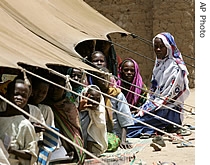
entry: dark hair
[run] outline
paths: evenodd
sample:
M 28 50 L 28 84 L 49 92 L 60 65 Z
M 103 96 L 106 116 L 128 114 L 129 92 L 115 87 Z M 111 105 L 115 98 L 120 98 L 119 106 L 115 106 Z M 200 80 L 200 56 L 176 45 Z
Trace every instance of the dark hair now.
M 96 86 L 90 86 L 92 87 L 88 88 L 87 93 L 90 93 L 92 91 L 96 91 L 97 89 L 97 93 L 100 88 Z
M 134 62 L 130 59 L 126 59 L 120 63 L 119 66 L 121 69 L 123 67 L 126 62 L 132 62 L 132 63 Z
M 13 81 L 8 84 L 7 89 L 6 95 L 8 96 L 14 93 L 15 88 L 15 84 L 18 83 L 26 84 L 25 83 L 23 79 L 14 79 Z
M 32 87 L 36 87 L 38 84 L 42 83 L 49 84 L 49 83 L 37 77 L 32 77 Z
M 103 55 L 105 60 L 105 62 L 107 62 L 107 58 L 103 52 L 101 51 L 95 51 L 92 53 L 91 54 L 88 58 L 89 61 L 92 62 L 92 56 L 98 53 Z

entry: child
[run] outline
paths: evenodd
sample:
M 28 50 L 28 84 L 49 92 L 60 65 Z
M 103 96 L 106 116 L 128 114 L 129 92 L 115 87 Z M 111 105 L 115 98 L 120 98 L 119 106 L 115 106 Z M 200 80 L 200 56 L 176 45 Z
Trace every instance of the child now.
M 115 112 L 110 109 L 107 109 L 107 117 L 106 115 L 107 128 L 108 132 L 114 133 L 116 135 L 121 139 L 121 142 L 120 147 L 123 148 L 131 148 L 132 146 L 126 142 L 127 127 L 133 125 L 134 123 L 132 119 L 133 118 L 128 118 L 128 117 L 121 114 Z M 129 108 L 128 104 L 123 103 L 123 102 L 127 102 L 125 97 L 124 95 L 119 88 L 114 87 L 110 87 L 108 82 L 101 80 L 95 77 L 93 77 L 93 84 L 95 84 L 99 86 L 102 92 L 103 92 L 111 96 L 117 98 L 115 99 L 105 96 L 105 105 L 107 106 L 132 117 L 131 116 L 130 108 Z M 110 81 L 109 75 L 108 74 L 104 74 L 102 75 L 97 75 L 100 77 L 108 81 Z M 108 69 L 106 68 L 102 68 L 100 69 L 108 73 Z M 121 102 L 117 101 L 116 99 L 123 101 Z
M 22 113 L 14 108 L 10 105 L 6 105 L 6 111 L 0 113 L 0 128 L 1 132 L 0 133 L 0 137 L 3 141 L 7 139 L 12 142 L 7 147 L 9 155 L 9 160 L 12 165 L 15 162 L 19 162 L 20 164 L 27 165 L 31 165 L 35 164 L 37 158 L 37 154 L 38 150 L 36 140 L 36 136 L 34 128 L 30 122 L 30 121 L 25 118 Z M 25 84 L 23 80 L 17 79 L 9 85 L 9 88 L 8 88 L 10 92 L 7 91 L 6 96 L 8 99 L 19 107 L 23 109 L 27 106 L 27 102 L 29 97 L 30 92 L 29 87 L 27 84 Z
M 43 116 L 39 108 L 33 105 L 29 104 L 28 105 L 28 100 L 30 96 L 32 91 L 31 81 L 30 77 L 28 80 L 28 78 L 26 79 L 21 76 L 23 75 L 18 75 L 14 80 L 15 82 L 18 78 L 18 82 L 17 80 L 16 84 L 18 87 L 24 85 L 28 85 L 29 89 L 29 93 L 28 97 L 26 101 L 27 102 L 25 106 L 24 105 L 24 110 L 32 116 L 37 119 L 42 123 L 45 124 L 45 121 Z M 42 125 L 32 118 L 28 116 L 25 115 L 24 117 L 30 121 L 34 127 L 35 128 L 36 136 L 36 141 L 43 140 L 43 133 L 45 130 L 45 129 Z M 9 90 L 10 83 L 9 85 L 7 91 L 8 93 L 13 92 Z M 15 98 L 18 100 L 18 98 L 14 97 Z M 30 79 L 30 82 L 29 80 Z
M 66 96 L 65 90 L 64 89 L 51 84 L 50 85 L 47 96 L 44 101 L 44 105 L 45 104 L 49 105 L 52 109 L 55 117 L 55 124 L 56 128 L 58 128 L 61 134 L 62 134 L 68 138 L 75 143 L 82 147 L 83 147 L 83 142 L 81 128 L 79 118 L 79 113 L 77 108 L 74 103 L 70 102 L 70 101 Z M 61 138 L 62 145 L 65 149 L 69 156 L 69 157 L 73 157 L 72 162 L 80 164 L 82 164 L 84 160 L 84 155 L 85 155 L 83 151 L 62 139 Z M 65 86 L 65 79 L 62 78 L 56 75 L 52 75 L 50 80 L 62 86 Z
M 86 149 L 95 155 L 98 156 L 106 151 L 108 146 L 107 140 L 106 123 L 105 114 L 104 99 L 102 95 L 97 91 L 96 90 L 100 91 L 99 87 L 98 87 L 94 85 L 90 85 L 84 89 L 82 93 L 85 96 L 99 103 L 95 103 L 91 101 L 84 98 L 80 100 L 79 108 L 80 114 L 80 118 L 82 129 L 84 141 L 84 145 Z
M 49 126 L 55 127 L 54 120 L 54 115 L 52 110 L 50 106 L 41 103 L 45 98 L 47 95 L 47 93 L 49 88 L 49 84 L 46 82 L 38 78 L 34 77 L 32 79 L 32 91 L 31 95 L 29 99 L 29 104 L 35 105 L 36 106 L 40 109 L 43 116 L 45 120 L 45 123 Z
M 83 83 L 84 79 L 83 81 L 84 74 L 83 76 L 84 72 L 83 74 L 82 71 L 76 68 L 69 68 L 67 71 L 67 75 L 70 75 L 71 79 L 75 80 L 75 81 L 79 82 L 77 83 L 75 82 L 71 81 L 73 82 L 71 82 L 72 90 L 75 92 L 79 94 L 82 92 L 83 88 L 83 86 L 79 84 L 78 83 L 82 83 Z M 75 105 L 77 108 L 79 103 L 79 99 L 78 95 L 75 94 L 71 92 L 67 91 L 66 93 L 66 97 L 69 98 L 70 101 L 75 104 Z

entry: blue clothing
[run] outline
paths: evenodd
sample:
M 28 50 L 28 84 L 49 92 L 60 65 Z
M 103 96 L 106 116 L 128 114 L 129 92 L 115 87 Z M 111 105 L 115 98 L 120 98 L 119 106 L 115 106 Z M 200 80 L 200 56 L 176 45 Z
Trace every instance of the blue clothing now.
M 113 133 L 117 135 L 120 139 L 121 138 L 122 130 L 123 127 L 126 127 L 134 125 L 133 119 L 118 113 L 114 112 L 113 113 L 113 122 L 114 124 L 113 129 Z M 127 101 L 123 93 L 121 92 L 116 96 L 116 99 L 112 99 L 112 98 L 110 99 L 112 106 L 112 108 L 116 110 L 132 117 L 128 104 L 122 103 Z M 123 101 L 124 102 L 120 102 L 118 100 L 119 100 Z
M 135 123 L 134 125 L 127 128 L 127 138 L 139 138 L 141 134 L 145 133 L 150 135 L 154 133 L 155 133 L 156 129 L 155 131 L 154 129 L 144 125 L 136 121 L 133 122 Z M 171 124 L 158 118 L 151 115 L 145 113 L 143 117 L 134 117 L 134 115 L 132 116 L 136 119 L 153 126 L 160 129 L 163 129 L 167 127 Z M 166 119 L 177 124 L 181 124 L 180 115 L 180 114 L 176 112 L 169 109 L 160 109 L 156 111 L 150 111 L 150 113 L 152 113 L 158 116 Z M 173 109 L 179 110 L 181 109 L 177 107 L 173 107 Z

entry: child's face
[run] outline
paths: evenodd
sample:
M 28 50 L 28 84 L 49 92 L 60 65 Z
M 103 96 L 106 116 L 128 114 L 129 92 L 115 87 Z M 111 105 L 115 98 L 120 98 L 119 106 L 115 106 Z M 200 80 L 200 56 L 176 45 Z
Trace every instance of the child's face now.
M 13 100 L 16 105 L 21 108 L 24 108 L 27 103 L 29 96 L 29 91 L 30 93 L 29 88 L 26 84 L 21 83 L 17 83 L 16 82 L 15 87 L 13 98 L 15 100 Z
M 100 99 L 101 95 L 100 93 L 94 90 L 89 90 L 87 94 L 87 97 L 99 103 L 100 103 Z M 100 105 L 98 104 L 93 102 L 89 100 L 88 99 L 88 103 L 86 104 L 90 105 L 89 104 L 93 105 L 89 108 L 94 109 L 96 108 Z
M 105 55 L 104 55 L 101 53 L 97 52 L 96 54 L 92 55 L 92 63 L 99 67 L 99 68 L 104 67 L 108 66 L 107 65 Z
M 131 83 L 132 83 L 135 73 L 135 69 L 134 64 L 132 61 L 127 61 L 127 63 L 126 61 L 122 67 L 122 79 L 123 79 Z
M 75 67 L 72 71 L 71 76 L 72 79 L 76 81 L 81 82 L 82 78 L 82 74 L 83 74 L 79 69 L 75 69 Z M 74 82 L 72 82 L 72 83 L 75 87 L 80 86 L 80 85 Z
M 37 86 L 33 88 L 32 91 L 32 96 L 34 104 L 38 104 L 40 103 L 46 98 L 49 87 L 49 84 L 42 82 L 40 82 L 40 83 L 36 85 Z

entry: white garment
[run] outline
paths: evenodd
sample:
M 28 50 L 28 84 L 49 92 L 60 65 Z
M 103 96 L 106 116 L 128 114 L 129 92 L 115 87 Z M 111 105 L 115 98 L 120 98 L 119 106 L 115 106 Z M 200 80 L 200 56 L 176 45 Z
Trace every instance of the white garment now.
M 29 104 L 28 103 L 29 109 L 29 114 L 37 119 L 42 123 L 45 124 L 45 121 L 40 109 L 36 106 Z M 41 133 L 36 133 L 37 135 L 36 139 L 37 141 L 39 140 L 43 140 L 43 132 L 39 132 Z M 37 121 L 33 119 L 30 117 L 29 116 L 29 121 L 32 122 L 36 122 L 37 124 Z
M 0 140 L 0 164 L 3 165 L 10 165 L 9 161 L 8 160 L 9 155 L 6 149 L 5 148 L 3 143 L 1 139 Z
M 187 75 L 189 74 L 185 64 L 184 63 L 181 53 L 177 47 L 173 36 L 169 33 L 165 32 L 157 35 L 153 38 L 153 48 L 154 46 L 154 42 L 156 38 L 160 38 L 163 42 L 167 49 L 167 53 L 164 59 L 159 59 L 156 57 L 155 65 L 153 69 L 153 73 L 151 83 L 152 81 L 152 91 L 155 94 L 151 94 L 149 98 L 151 100 L 147 100 L 141 107 L 141 109 L 149 111 L 161 109 L 167 108 L 166 107 L 162 105 L 165 105 L 172 108 L 177 107 L 183 108 L 183 106 L 184 102 L 189 95 L 190 94 L 189 85 L 188 87 L 189 81 Z M 180 118 L 182 122 L 183 120 L 183 114 L 180 114 Z
M 89 116 L 90 118 L 90 122 L 87 129 L 87 132 L 97 144 L 99 144 L 101 148 L 100 147 L 101 152 L 100 154 L 106 151 L 108 146 L 107 135 L 106 121 L 105 114 L 106 113 L 105 109 L 105 105 L 103 96 L 101 94 L 100 103 L 96 110 L 92 110 L 88 108 L 80 111 L 88 111 Z M 90 85 L 86 87 L 82 92 L 83 95 L 87 92 L 88 88 L 89 88 L 96 85 Z M 99 92 L 101 90 L 96 86 L 98 88 Z M 99 154 L 98 152 L 97 154 Z
M 5 136 L 9 136 L 11 138 L 11 142 L 10 146 L 14 149 L 21 150 L 27 152 L 31 154 L 31 160 L 26 160 L 19 158 L 17 159 L 20 161 L 21 165 L 35 165 L 36 163 L 37 156 L 38 150 L 37 143 L 35 138 L 36 136 L 34 128 L 30 122 L 29 120 L 25 119 L 25 117 L 21 115 L 16 115 L 18 116 L 6 117 L 0 117 L 0 139 L 4 140 Z M 15 159 L 15 155 L 11 154 L 9 156 L 10 160 L 14 160 Z M 10 162 L 11 164 L 12 165 L 14 164 Z
M 28 103 L 30 115 L 34 117 L 40 121 L 41 123 L 45 124 L 45 120 L 42 114 L 40 109 L 36 106 L 29 104 Z M 34 122 L 38 122 L 34 120 L 35 119 L 29 118 L 29 121 Z
M 43 104 L 38 104 L 39 109 L 40 109 L 43 116 L 45 120 L 45 123 L 49 126 L 55 127 L 54 118 L 54 114 L 50 106 Z
M 126 104 L 127 101 L 123 93 L 121 92 L 116 96 L 114 97 L 117 99 L 112 98 L 110 99 L 112 106 L 112 108 L 126 115 L 128 115 L 126 116 L 123 115 L 119 113 L 113 111 L 113 122 L 114 124 L 112 132 L 116 135 L 121 139 L 122 137 L 122 128 L 134 125 L 134 121 L 133 121 L 130 109 L 128 105 L 129 104 Z M 123 102 L 121 102 L 117 100 L 121 100 Z M 129 116 L 131 117 L 129 118 L 130 117 L 126 117 Z
M 41 121 L 41 123 L 45 124 L 45 120 L 42 114 L 40 109 L 37 107 L 33 105 L 29 104 L 28 103 L 29 109 L 29 114 L 34 117 L 40 121 Z M 0 112 L 6 111 L 7 105 L 8 104 L 4 101 L 0 100 Z M 37 133 L 37 137 L 36 139 L 38 140 L 42 140 L 43 138 L 43 133 Z M 36 122 L 35 120 L 29 117 L 29 121 L 32 122 Z

